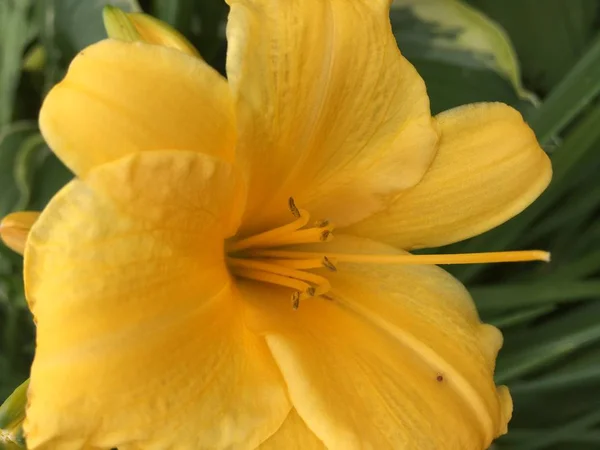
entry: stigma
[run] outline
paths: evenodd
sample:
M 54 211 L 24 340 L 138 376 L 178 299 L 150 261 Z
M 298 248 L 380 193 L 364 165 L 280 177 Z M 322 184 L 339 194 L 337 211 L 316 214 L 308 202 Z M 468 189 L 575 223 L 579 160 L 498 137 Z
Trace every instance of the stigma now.
M 286 224 L 261 233 L 229 242 L 226 246 L 226 261 L 230 272 L 233 276 L 285 287 L 292 290 L 290 301 L 293 309 L 297 310 L 303 300 L 320 297 L 330 299 L 329 293 L 333 287 L 326 276 L 312 272 L 319 269 L 335 272 L 340 264 L 348 263 L 361 264 L 380 264 L 432 265 L 544 261 L 548 262 L 551 255 L 547 252 L 538 250 L 453 254 L 414 255 L 410 254 L 356 254 L 304 251 L 296 249 L 303 244 L 325 243 L 332 240 L 334 227 L 328 220 L 319 220 L 310 225 L 310 213 L 297 207 L 294 200 L 290 197 L 288 205 L 293 220 Z M 285 248 L 289 246 L 294 246 L 293 250 Z

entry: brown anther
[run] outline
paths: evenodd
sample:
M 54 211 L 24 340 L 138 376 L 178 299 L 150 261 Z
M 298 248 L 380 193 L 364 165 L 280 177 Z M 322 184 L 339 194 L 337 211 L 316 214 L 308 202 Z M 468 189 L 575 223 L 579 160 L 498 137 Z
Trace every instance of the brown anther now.
M 443 382 L 444 380 L 444 376 L 442 374 L 438 374 L 436 378 L 437 381 L 439 382 Z
M 298 310 L 300 302 L 300 293 L 298 292 L 294 292 L 292 295 L 291 299 L 292 301 L 292 307 L 294 311 Z
M 288 205 L 291 212 L 294 217 L 299 218 L 301 215 L 300 211 L 297 207 L 293 198 L 294 197 L 290 197 L 288 201 Z
M 329 230 L 324 230 L 321 234 L 320 239 L 323 243 L 324 242 L 328 241 L 331 236 L 332 236 L 332 232 Z
M 312 297 L 313 295 L 314 297 L 316 293 L 316 289 L 315 288 L 311 286 L 306 290 L 306 294 Z
M 319 220 L 314 223 L 315 227 L 319 228 L 323 228 L 328 226 L 330 223 L 330 221 L 326 219 L 322 219 L 324 220 Z
M 336 266 L 325 256 L 324 255 L 322 262 L 324 267 L 333 272 L 336 272 L 337 270 Z

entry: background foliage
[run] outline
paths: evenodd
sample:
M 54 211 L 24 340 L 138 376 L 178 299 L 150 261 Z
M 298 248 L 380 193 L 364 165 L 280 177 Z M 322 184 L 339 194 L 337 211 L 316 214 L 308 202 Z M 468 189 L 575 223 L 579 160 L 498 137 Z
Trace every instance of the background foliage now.
M 476 266 L 461 266 L 450 270 L 471 289 L 483 319 L 503 328 L 506 343 L 498 359 L 497 382 L 509 384 L 516 406 L 509 434 L 493 445 L 499 449 L 600 449 L 600 223 L 597 219 L 600 206 L 600 106 L 597 97 L 600 90 L 600 41 L 598 37 L 600 4 L 597 0 L 531 0 L 509 1 L 483 0 L 394 0 L 391 18 L 401 50 L 413 62 L 427 83 L 434 112 L 474 101 L 503 101 L 521 110 L 552 159 L 555 176 L 549 189 L 531 208 L 505 225 L 473 239 L 438 251 L 486 251 L 535 247 L 552 251 L 553 263 Z M 106 0 L 0 0 L 0 217 L 15 209 L 40 209 L 72 176 L 45 146 L 35 121 L 44 95 L 62 77 L 71 58 L 83 47 L 104 37 L 100 14 Z M 0 399 L 6 398 L 27 376 L 33 352 L 34 327 L 24 300 L 21 258 L 0 245 Z M 142 9 L 178 27 L 199 49 L 205 59 L 224 73 L 225 56 L 224 23 L 227 11 L 223 0 L 119 0 L 109 2 L 127 10 Z

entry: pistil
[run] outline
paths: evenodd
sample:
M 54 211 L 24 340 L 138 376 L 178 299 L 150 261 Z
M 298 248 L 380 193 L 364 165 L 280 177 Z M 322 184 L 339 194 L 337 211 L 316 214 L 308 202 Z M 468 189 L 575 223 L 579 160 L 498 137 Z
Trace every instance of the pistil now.
M 248 252 L 248 257 L 273 258 L 296 260 L 327 258 L 328 260 L 336 262 L 372 264 L 394 264 L 417 265 L 441 265 L 487 263 L 521 262 L 534 261 L 550 262 L 550 253 L 538 250 L 495 252 L 452 254 L 419 255 L 409 254 L 392 255 L 386 254 L 380 255 L 360 254 L 326 253 L 278 250 L 265 250 L 259 249 Z

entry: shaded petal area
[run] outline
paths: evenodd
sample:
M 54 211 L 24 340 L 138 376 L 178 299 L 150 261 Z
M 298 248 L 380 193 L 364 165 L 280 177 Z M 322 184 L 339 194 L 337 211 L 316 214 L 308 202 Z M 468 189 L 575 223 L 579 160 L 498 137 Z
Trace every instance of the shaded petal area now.
M 399 52 L 389 22 L 389 2 L 384 0 L 288 0 L 230 0 L 231 10 L 227 30 L 229 46 L 227 64 L 228 78 L 234 97 L 239 137 L 237 157 L 249 180 L 250 203 L 244 221 L 244 232 L 267 229 L 285 217 L 287 200 L 291 196 L 317 217 L 327 217 L 339 225 L 349 224 L 383 208 L 394 194 L 419 182 L 433 157 L 438 134 L 430 116 L 429 103 L 424 84 L 414 68 Z
M 73 181 L 52 200 L 32 230 L 25 254 L 26 293 L 37 323 L 37 349 L 32 371 L 25 429 L 29 447 L 62 450 L 96 448 L 162 450 L 166 449 L 225 448 L 254 449 L 278 429 L 291 409 L 281 377 L 263 340 L 243 327 L 238 298 L 223 261 L 223 239 L 234 231 L 240 215 L 230 208 L 238 208 L 244 191 L 231 165 L 199 153 L 181 151 L 137 153 L 93 170 L 85 181 Z
M 346 232 L 382 241 L 404 249 L 441 246 L 462 240 L 482 233 L 503 223 L 522 211 L 540 195 L 550 182 L 552 172 L 550 160 L 540 147 L 533 132 L 517 111 L 503 104 L 492 103 L 468 105 L 450 110 L 436 116 L 442 132 L 439 150 L 429 170 L 418 185 L 400 194 L 389 208 L 349 228 Z
M 307 426 L 300 417 L 295 409 L 292 409 L 280 429 L 271 437 L 258 448 L 258 450 L 327 450 L 324 445 Z
M 471 299 L 463 286 L 444 271 L 434 266 L 388 266 L 345 264 L 339 263 L 337 273 L 326 275 L 332 284 L 331 301 L 320 298 L 302 301 L 298 312 L 289 307 L 289 292 L 269 290 L 256 285 L 243 285 L 243 293 L 249 305 L 247 322 L 264 334 L 287 383 L 292 403 L 309 428 L 331 449 L 377 448 L 414 450 L 448 448 L 483 450 L 489 446 L 493 438 L 504 433 L 512 411 L 512 403 L 506 387 L 495 388 L 493 377 L 496 354 L 502 343 L 501 333 L 493 327 L 481 324 Z M 382 254 L 400 253 L 391 247 L 363 239 L 338 236 L 333 243 L 320 246 L 330 252 Z
M 226 80 L 202 60 L 185 54 L 175 49 L 138 42 L 131 43 L 113 40 L 106 40 L 86 48 L 74 59 L 64 80 L 52 89 L 45 100 L 40 113 L 40 126 L 44 137 L 52 149 L 67 166 L 79 176 L 83 176 L 94 167 L 134 152 L 166 149 L 193 150 L 231 160 L 235 143 L 235 134 L 232 101 Z

